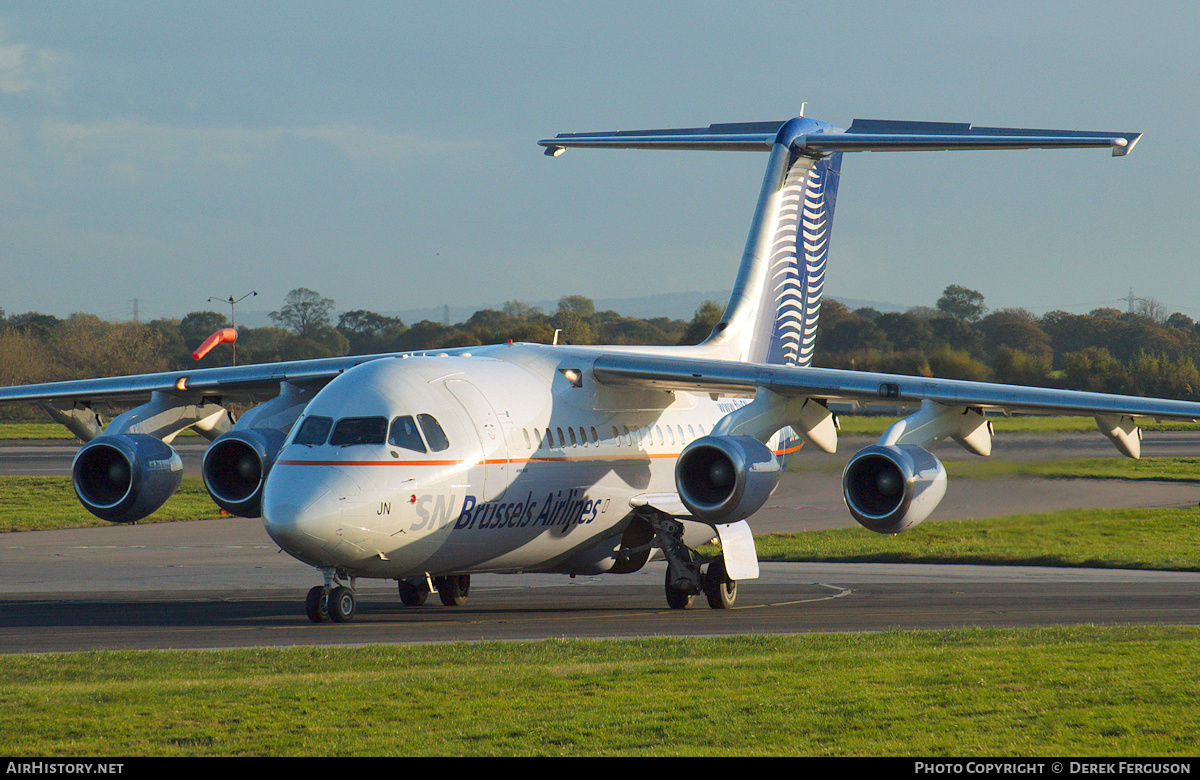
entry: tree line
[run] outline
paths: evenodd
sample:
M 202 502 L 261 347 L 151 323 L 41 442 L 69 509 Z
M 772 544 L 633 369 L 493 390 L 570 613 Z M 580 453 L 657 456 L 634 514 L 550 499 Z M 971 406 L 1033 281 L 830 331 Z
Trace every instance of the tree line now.
M 240 329 L 236 346 L 220 345 L 197 363 L 190 355 L 207 336 L 230 324 L 224 313 L 196 310 L 179 319 L 159 319 L 144 323 L 112 323 L 90 314 L 74 314 L 64 319 L 34 312 L 7 315 L 0 308 L 0 385 L 5 385 L 228 365 L 236 358 L 238 364 L 400 351 L 416 351 L 518 341 L 549 343 L 679 345 L 700 343 L 719 320 L 724 306 L 716 301 L 702 301 L 691 319 L 627 317 L 612 311 L 596 311 L 593 301 L 583 296 L 564 296 L 551 313 L 516 300 L 474 313 L 468 320 L 452 325 L 426 320 L 407 325 L 397 318 L 360 309 L 343 312 L 334 321 L 335 301 L 303 287 L 289 292 L 279 310 L 271 312 L 272 326 Z M 1167 314 L 1156 302 L 1144 301 L 1134 313 L 1105 307 L 1081 316 L 1055 310 L 1040 317 L 1020 308 L 988 312 L 981 293 L 951 284 L 933 307 L 916 307 L 904 312 L 880 312 L 871 308 L 852 309 L 835 300 L 826 299 L 821 310 L 814 364 L 819 366 L 1200 400 L 1200 326 L 1182 313 Z M 8 409 L 5 416 L 20 415 L 20 411 Z
M 1019 308 L 987 312 L 981 293 L 951 284 L 934 307 L 916 307 L 901 313 L 882 313 L 870 308 L 851 309 L 833 300 L 823 303 L 816 347 L 821 366 L 1092 391 L 1200 400 L 1200 326 L 1184 313 L 1165 314 L 1165 309 L 1153 300 L 1141 300 L 1134 311 L 1124 312 L 1114 308 L 1099 308 L 1083 315 L 1054 310 L 1041 316 Z

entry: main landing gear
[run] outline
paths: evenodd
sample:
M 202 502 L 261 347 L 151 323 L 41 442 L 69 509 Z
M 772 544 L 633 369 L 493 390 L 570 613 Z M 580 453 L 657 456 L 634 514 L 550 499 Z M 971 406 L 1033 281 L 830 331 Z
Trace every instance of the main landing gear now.
M 669 515 L 650 508 L 645 508 L 640 517 L 646 520 L 654 531 L 657 542 L 667 560 L 668 565 L 665 578 L 665 592 L 668 605 L 673 609 L 685 609 L 691 606 L 696 595 L 703 592 L 711 609 L 727 609 L 732 607 L 736 599 L 737 583 L 729 578 L 723 558 L 716 559 L 706 565 L 698 554 L 683 543 L 683 525 Z
M 699 577 L 698 582 L 694 580 L 682 580 L 672 577 L 672 567 L 668 565 L 665 581 L 665 591 L 668 604 L 672 609 L 688 609 L 693 603 L 696 595 L 703 592 L 710 607 L 714 609 L 728 609 L 733 607 L 737 594 L 737 583 L 728 577 L 723 559 L 716 559 L 707 565 L 706 569 Z M 701 565 L 696 563 L 697 569 Z
M 432 590 L 436 590 L 443 605 L 450 606 L 463 606 L 466 602 L 470 587 L 470 575 L 449 575 L 447 576 L 410 578 L 398 581 L 398 591 L 403 604 L 410 607 L 423 606 Z

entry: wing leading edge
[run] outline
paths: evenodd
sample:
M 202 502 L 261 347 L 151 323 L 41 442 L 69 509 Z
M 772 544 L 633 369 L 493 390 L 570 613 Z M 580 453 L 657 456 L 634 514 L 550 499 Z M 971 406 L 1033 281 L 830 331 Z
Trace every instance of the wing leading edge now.
M 1179 420 L 1200 420 L 1200 403 L 1089 392 L 832 369 L 741 363 L 730 361 L 661 357 L 649 355 L 608 353 L 596 358 L 593 369 L 596 380 L 604 384 L 711 393 L 744 393 L 763 388 L 786 398 L 806 397 L 826 401 L 917 405 L 925 401 L 997 411 L 1089 416 L 1110 415 Z
M 223 397 L 235 400 L 255 400 L 278 391 L 280 383 L 304 384 L 309 383 L 323 384 L 342 372 L 364 362 L 394 355 L 372 355 L 258 364 L 239 366 L 53 382 L 5 387 L 0 387 L 0 405 L 25 404 L 46 401 L 102 401 L 123 402 L 143 400 L 158 392 L 201 397 Z

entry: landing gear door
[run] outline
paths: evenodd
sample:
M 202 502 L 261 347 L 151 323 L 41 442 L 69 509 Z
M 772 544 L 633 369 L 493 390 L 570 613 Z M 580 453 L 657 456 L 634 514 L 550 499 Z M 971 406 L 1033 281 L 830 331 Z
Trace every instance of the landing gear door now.
M 502 429 L 497 414 L 479 389 L 466 380 L 456 379 L 447 379 L 444 384 L 458 402 L 463 406 L 478 437 L 482 454 L 479 466 L 483 494 L 482 501 L 494 501 L 504 496 L 509 476 L 508 450 L 505 433 Z

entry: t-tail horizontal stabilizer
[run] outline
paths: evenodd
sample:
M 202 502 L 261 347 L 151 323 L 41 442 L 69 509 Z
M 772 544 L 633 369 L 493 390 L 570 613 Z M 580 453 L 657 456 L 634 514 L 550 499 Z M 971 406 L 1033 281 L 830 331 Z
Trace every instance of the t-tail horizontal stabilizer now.
M 858 151 L 920 151 L 1110 147 L 1114 156 L 1129 154 L 1141 133 L 1047 130 L 1037 129 L 978 127 L 965 123 L 942 123 L 857 119 L 845 130 L 811 119 L 798 117 L 789 121 L 717 124 L 704 128 L 665 129 L 562 134 L 539 142 L 548 155 L 556 156 L 569 147 L 747 151 L 770 151 L 776 143 L 784 142 L 795 152 L 814 155 Z

